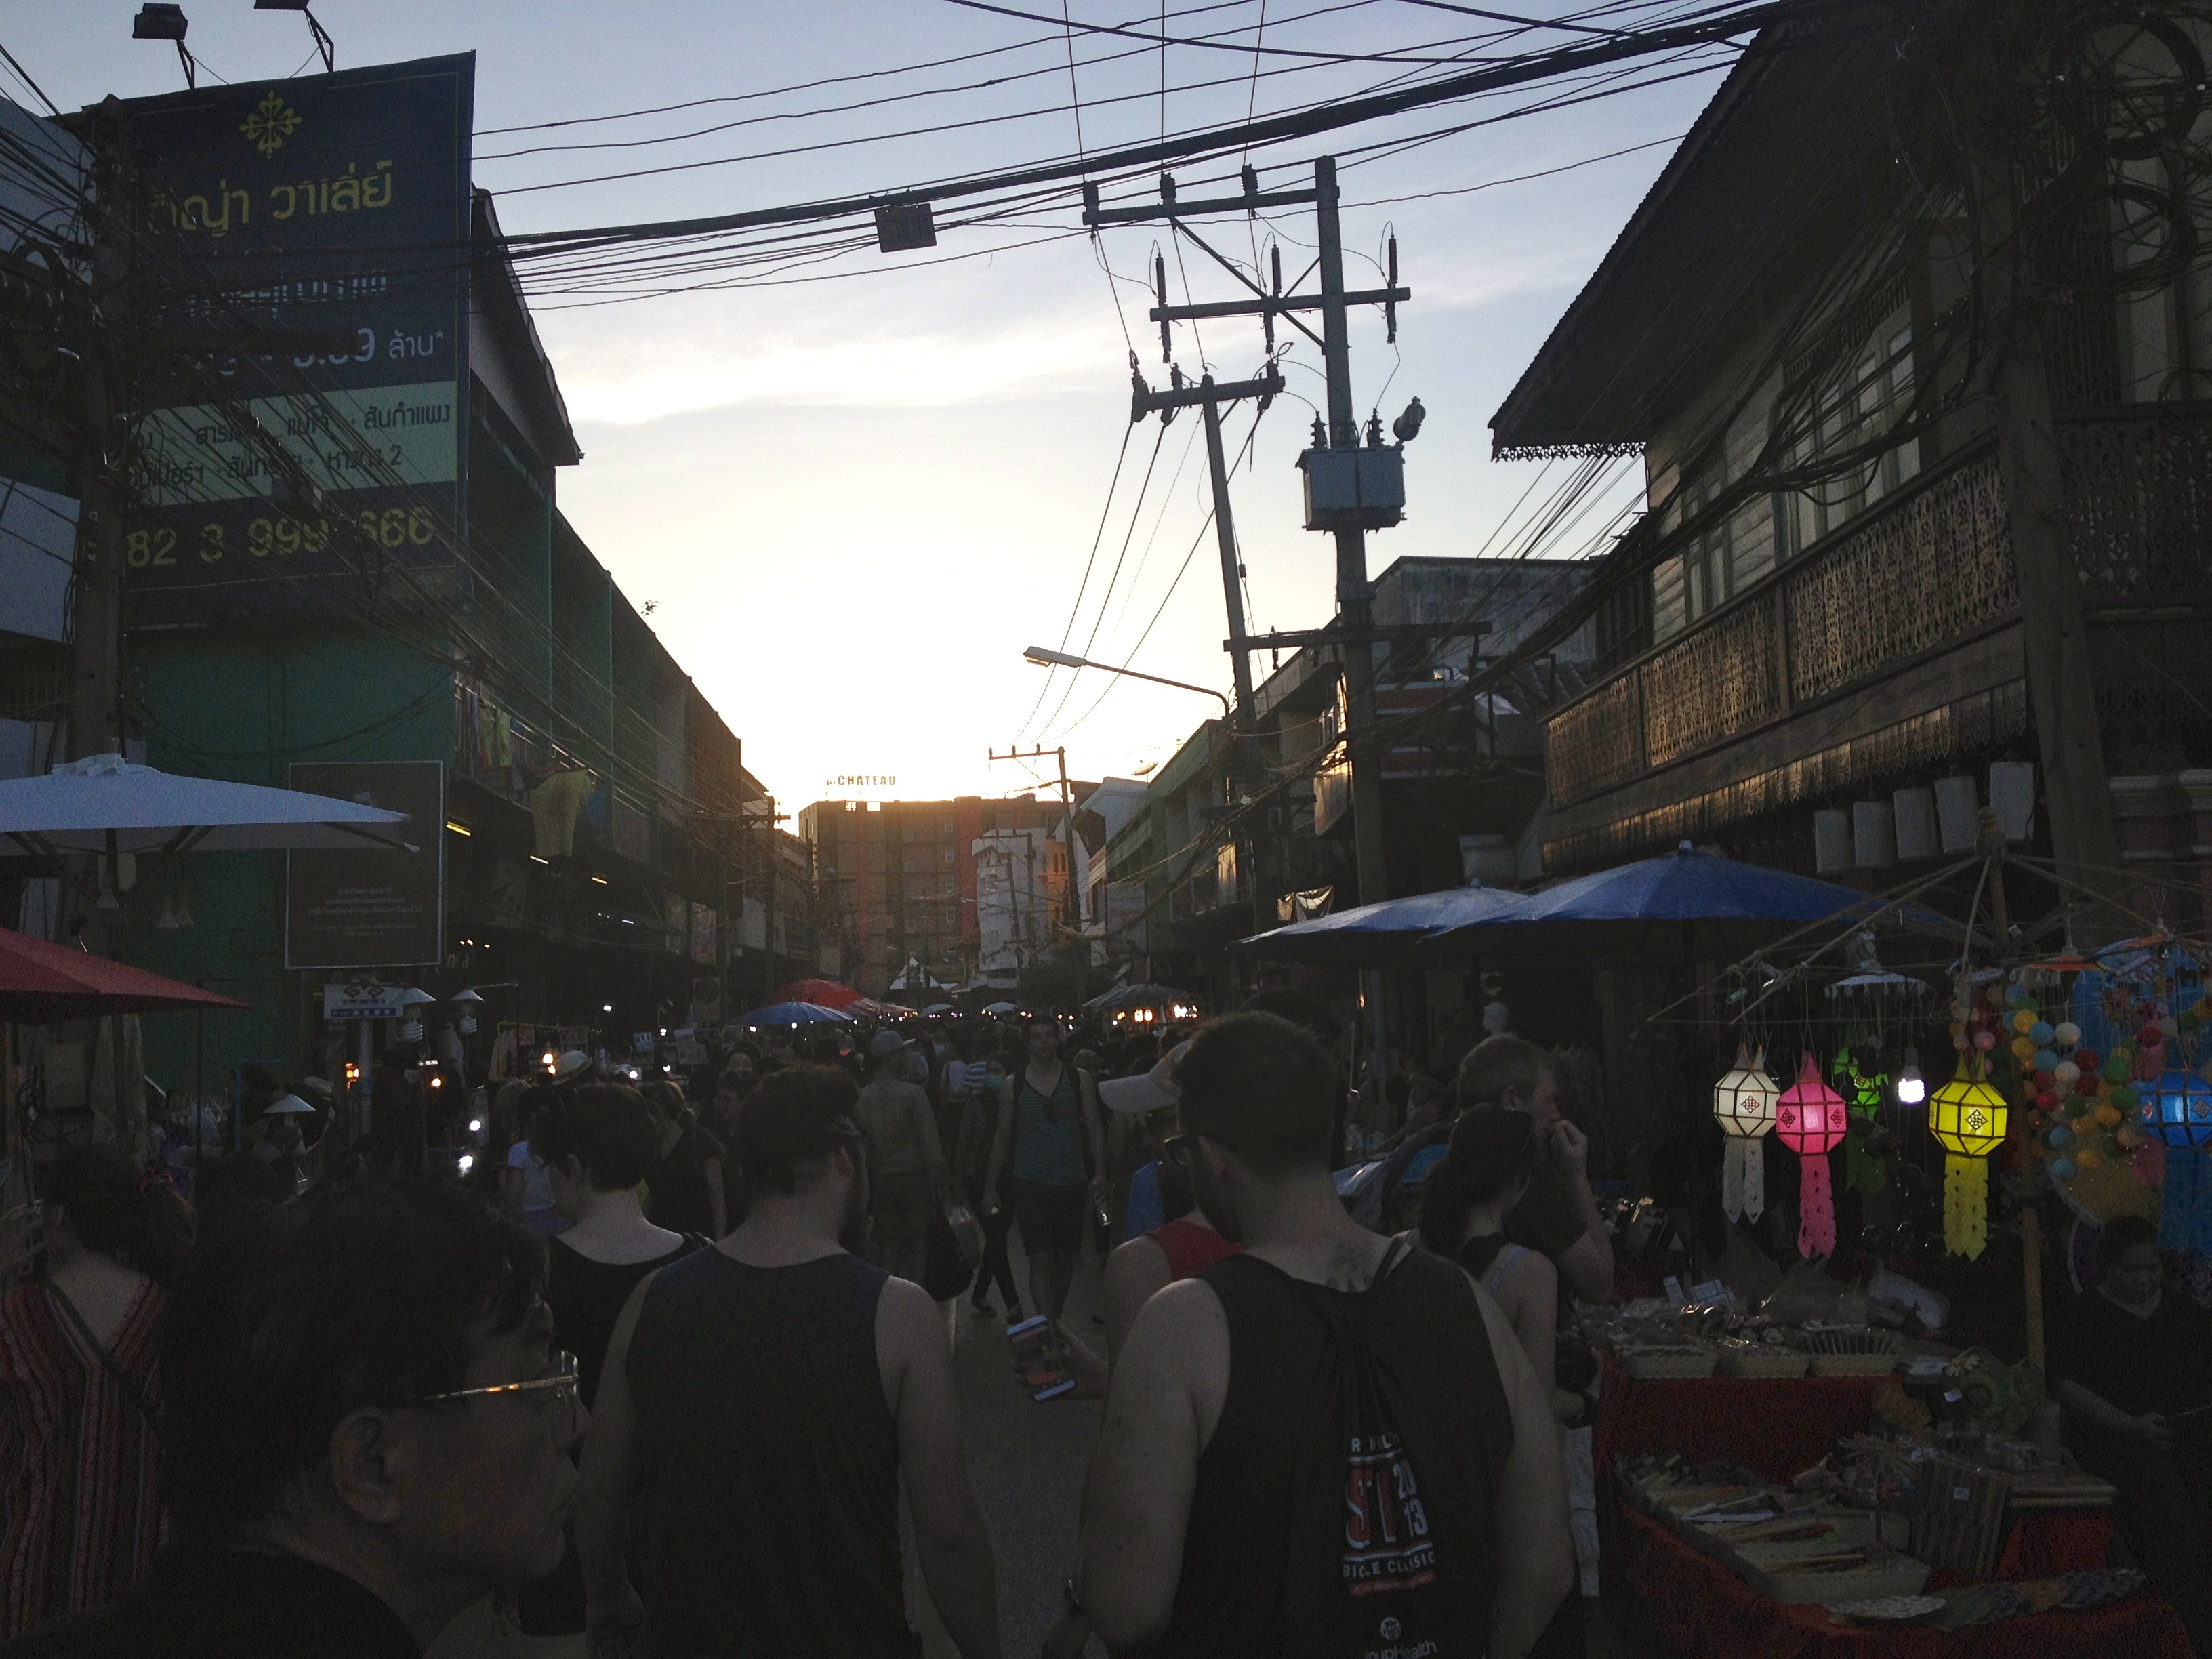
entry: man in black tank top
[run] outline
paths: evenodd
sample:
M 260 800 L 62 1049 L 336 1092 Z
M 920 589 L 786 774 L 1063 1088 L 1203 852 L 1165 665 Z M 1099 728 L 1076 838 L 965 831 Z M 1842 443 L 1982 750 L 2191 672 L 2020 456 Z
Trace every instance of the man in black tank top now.
M 963 1468 L 946 1330 L 927 1293 L 849 1253 L 866 1234 L 867 1194 L 854 1082 L 834 1067 L 793 1067 L 767 1077 L 744 1105 L 735 1147 L 747 1180 L 747 1218 L 723 1241 L 653 1275 L 629 1300 L 609 1348 L 586 1443 L 575 1528 L 587 1594 L 586 1624 L 598 1654 L 625 1654 L 641 1635 L 656 1659 L 910 1659 L 922 1648 L 905 1614 L 897 1507 L 903 1480 L 920 1565 L 933 1604 L 963 1659 L 1000 1659 L 994 1559 Z
M 1202 1027 L 1178 1066 L 1183 1131 L 1168 1149 L 1183 1160 L 1206 1218 L 1247 1251 L 1158 1291 L 1139 1315 L 1117 1364 L 1085 1497 L 1077 1571 L 1067 1594 L 1114 1650 L 1195 1659 L 1355 1659 L 1356 1655 L 1522 1659 L 1570 1589 L 1573 1571 L 1557 1439 L 1549 1408 L 1510 1328 L 1490 1300 L 1459 1267 L 1364 1231 L 1346 1216 L 1329 1175 L 1332 1069 L 1315 1040 L 1275 1015 L 1243 1012 Z M 1386 1377 L 1418 1477 L 1419 1550 L 1373 1549 L 1382 1499 L 1330 1449 L 1310 1399 L 1354 1328 L 1368 1375 Z M 1437 1635 L 1410 1644 L 1392 1610 L 1415 1593 Z

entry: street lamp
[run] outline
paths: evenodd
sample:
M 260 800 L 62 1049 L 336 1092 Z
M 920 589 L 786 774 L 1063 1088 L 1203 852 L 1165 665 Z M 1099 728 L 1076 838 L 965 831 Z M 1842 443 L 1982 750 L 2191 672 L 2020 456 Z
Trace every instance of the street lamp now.
M 1035 665 L 1066 667 L 1073 669 L 1094 668 L 1099 671 L 1212 696 L 1221 702 L 1224 720 L 1231 716 L 1231 705 L 1226 695 L 1208 687 L 1144 673 L 1129 668 L 1096 662 L 1077 655 L 1034 645 L 1024 649 L 1024 659 Z

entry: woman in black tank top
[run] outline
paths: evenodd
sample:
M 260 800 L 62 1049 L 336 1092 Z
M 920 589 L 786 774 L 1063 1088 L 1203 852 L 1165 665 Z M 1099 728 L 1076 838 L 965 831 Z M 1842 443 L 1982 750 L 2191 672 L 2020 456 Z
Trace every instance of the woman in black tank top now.
M 1446 1157 L 1431 1171 L 1424 1188 L 1419 1220 L 1420 1237 L 1431 1250 L 1456 1261 L 1492 1297 L 1510 1323 L 1560 1423 L 1575 1423 L 1587 1410 L 1585 1399 L 1556 1387 L 1559 1277 L 1549 1258 L 1507 1240 L 1505 1220 L 1528 1191 L 1534 1152 L 1534 1122 L 1526 1114 L 1486 1103 L 1463 1113 L 1453 1127 Z M 1568 1595 L 1528 1656 L 1530 1659 L 1580 1659 L 1586 1649 L 1580 1596 Z
M 590 1085 L 558 1097 L 539 1116 L 531 1147 L 547 1166 L 556 1203 L 573 1224 L 550 1241 L 545 1300 L 554 1319 L 553 1345 L 579 1359 L 580 1395 L 587 1410 L 593 1402 L 608 1347 L 622 1310 L 640 1281 L 690 1253 L 703 1240 L 655 1226 L 642 1214 L 636 1191 L 655 1151 L 654 1126 L 638 1091 L 618 1085 Z M 526 1635 L 575 1634 L 584 1630 L 585 1590 L 572 1535 L 562 1564 L 550 1577 L 521 1586 L 518 1607 Z

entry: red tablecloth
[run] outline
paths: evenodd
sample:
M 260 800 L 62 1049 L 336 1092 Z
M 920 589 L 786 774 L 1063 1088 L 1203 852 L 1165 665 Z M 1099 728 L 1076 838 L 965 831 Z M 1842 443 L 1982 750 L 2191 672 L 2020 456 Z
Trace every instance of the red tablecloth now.
M 1607 1567 L 1622 1574 L 1662 1637 L 1680 1653 L 1702 1659 L 2192 1659 L 2185 1632 L 2171 1606 L 2147 1591 L 2105 1608 L 2082 1612 L 2052 1612 L 1948 1632 L 1916 1627 L 1879 1630 L 1837 1626 L 1820 1606 L 1784 1606 L 1759 1597 L 1738 1575 L 1626 1505 L 1618 1505 L 1618 1553 Z
M 1632 1378 L 1608 1356 L 1594 1441 L 1595 1464 L 1602 1479 L 1616 1455 L 1675 1451 L 1695 1462 L 1733 1462 L 1768 1480 L 1786 1480 L 1823 1459 L 1836 1437 L 1869 1421 L 1871 1395 L 1885 1377 L 1844 1377 L 1752 1380 L 1722 1376 L 1682 1381 L 1644 1381 Z
M 1679 1382 L 1632 1379 L 1609 1357 L 1594 1439 L 1594 1462 L 1601 1485 L 1607 1481 L 1614 1455 L 1675 1450 L 1694 1461 L 1731 1461 L 1768 1480 L 1785 1480 L 1824 1458 L 1837 1437 L 1865 1425 L 1870 1417 L 1870 1397 L 1886 1377 L 1815 1377 L 1755 1380 L 1717 1376 Z M 2108 1509 L 2024 1510 L 2015 1518 L 2000 1550 L 1995 1577 L 2030 1577 L 2105 1565 L 2113 1528 Z

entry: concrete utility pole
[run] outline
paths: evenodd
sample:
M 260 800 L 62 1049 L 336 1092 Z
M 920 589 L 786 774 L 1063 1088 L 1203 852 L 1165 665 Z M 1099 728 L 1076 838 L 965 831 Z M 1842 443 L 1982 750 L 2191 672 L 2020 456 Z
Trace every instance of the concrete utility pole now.
M 1086 186 L 1085 223 L 1094 228 L 1164 219 L 1251 291 L 1251 299 L 1178 305 L 1167 302 L 1164 263 L 1156 261 L 1157 301 L 1149 316 L 1161 326 L 1164 360 L 1170 356 L 1171 322 L 1247 315 L 1261 317 L 1271 352 L 1278 317 L 1295 326 L 1322 349 L 1328 390 L 1327 448 L 1357 453 L 1361 435 L 1350 388 L 1348 311 L 1353 305 L 1382 305 L 1395 332 L 1395 305 L 1412 297 L 1393 280 L 1381 289 L 1352 292 L 1344 287 L 1335 163 L 1327 156 L 1316 161 L 1314 189 L 1261 192 L 1255 168 L 1244 167 L 1241 196 L 1179 202 L 1171 177 L 1163 175 L 1158 204 L 1102 209 L 1095 186 Z M 1352 775 L 1354 836 L 1362 902 L 1388 896 L 1378 757 L 1369 758 L 1358 736 L 1374 720 L 1371 601 L 1365 570 L 1364 525 L 1346 527 L 1357 505 L 1332 511 L 1337 553 L 1339 616 L 1329 637 L 1344 649 L 1351 722 L 1345 738 Z M 1279 260 L 1267 289 L 1204 241 L 1187 222 L 1195 216 L 1311 204 L 1316 208 L 1321 292 L 1303 295 L 1283 292 Z M 1271 398 L 1282 384 L 1271 358 L 1265 378 L 1215 387 L 1208 376 L 1189 390 L 1177 374 L 1172 391 L 1152 394 L 1139 383 L 1132 418 L 1195 404 L 1206 408 L 1231 629 L 1227 647 L 1236 665 L 1243 754 L 1256 734 L 1249 653 L 1265 646 L 1244 632 L 1224 468 L 1220 463 L 1214 404 L 1236 394 Z M 1297 313 L 1321 311 L 1323 331 L 1316 336 Z M 1395 508 L 1371 522 L 1396 522 Z
M 1242 567 L 1237 544 L 1220 428 L 1218 399 L 1209 398 L 1201 404 L 1213 501 L 1214 520 L 1230 636 L 1238 724 L 1248 735 L 1256 731 L 1250 660 L 1244 648 L 1246 625 L 1241 595 Z M 1216 385 L 1211 374 L 1201 378 L 1201 390 L 1211 390 Z
M 1381 778 L 1382 756 L 1370 750 L 1367 739 L 1375 721 L 1373 641 L 1365 636 L 1372 621 L 1372 591 L 1368 581 L 1364 526 L 1355 525 L 1334 529 L 1339 617 L 1350 637 L 1345 651 L 1349 726 L 1344 736 L 1352 784 L 1354 836 L 1360 902 L 1376 902 L 1388 896 L 1387 854 L 1384 838 Z M 1323 297 L 1323 345 L 1329 446 L 1334 450 L 1356 450 L 1359 436 L 1350 380 L 1347 304 L 1344 285 L 1336 167 L 1333 156 L 1315 162 L 1319 277 Z
M 121 750 L 120 703 L 122 608 L 125 560 L 123 465 L 130 426 L 119 388 L 123 353 L 116 332 L 127 309 L 130 267 L 128 236 L 135 220 L 130 206 L 131 169 L 126 129 L 118 113 L 105 107 L 94 112 L 91 135 L 94 177 L 87 219 L 91 235 L 89 324 L 82 359 L 82 491 L 75 556 L 68 753 L 71 758 Z

